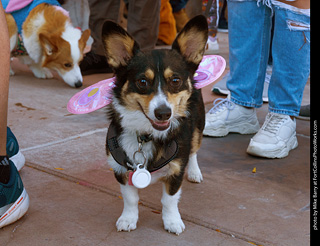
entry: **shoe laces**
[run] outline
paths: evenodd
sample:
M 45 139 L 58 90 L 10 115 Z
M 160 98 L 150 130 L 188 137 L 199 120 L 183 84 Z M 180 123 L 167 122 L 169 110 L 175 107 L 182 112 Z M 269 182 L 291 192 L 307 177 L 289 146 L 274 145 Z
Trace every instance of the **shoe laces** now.
M 214 114 L 220 112 L 226 108 L 228 109 L 228 112 L 225 120 L 227 120 L 230 112 L 232 110 L 235 108 L 235 104 L 228 99 L 230 98 L 224 98 L 226 99 L 221 98 L 217 98 L 213 103 L 213 106 L 209 111 L 210 114 Z
M 266 120 L 261 129 L 272 134 L 276 134 L 283 123 L 287 118 L 287 116 L 285 115 L 278 114 L 272 113 L 268 113 Z

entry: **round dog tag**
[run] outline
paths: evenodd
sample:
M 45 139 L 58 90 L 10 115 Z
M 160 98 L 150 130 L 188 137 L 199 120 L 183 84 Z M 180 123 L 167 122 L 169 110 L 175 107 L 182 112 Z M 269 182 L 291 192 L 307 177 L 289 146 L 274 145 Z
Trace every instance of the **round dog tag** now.
M 132 182 L 135 187 L 141 189 L 146 187 L 150 184 L 151 180 L 151 175 L 149 171 L 145 169 L 143 165 L 141 164 L 139 164 L 135 172 L 133 173 L 132 178 Z

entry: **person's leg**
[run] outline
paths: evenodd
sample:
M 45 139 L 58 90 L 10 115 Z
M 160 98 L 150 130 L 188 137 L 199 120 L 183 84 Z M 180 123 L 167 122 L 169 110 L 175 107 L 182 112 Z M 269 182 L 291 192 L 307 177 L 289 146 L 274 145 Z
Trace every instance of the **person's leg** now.
M 229 29 L 229 50 L 230 72 L 230 78 L 227 83 L 227 87 L 231 92 L 231 101 L 237 104 L 248 107 L 259 107 L 263 104 L 262 95 L 269 52 L 270 43 L 271 17 L 271 9 L 262 4 L 258 5 L 256 1 L 236 1 L 230 0 L 228 3 Z
M 162 42 L 167 45 L 171 45 L 175 39 L 177 34 L 176 23 L 175 19 L 172 12 L 172 8 L 170 4 L 169 0 L 161 0 L 160 17 L 159 31 L 158 38 Z
M 279 1 L 271 1 L 273 11 L 275 16 L 274 33 L 272 49 L 273 65 L 273 70 L 269 88 L 269 112 L 266 117 L 264 124 L 256 135 L 251 140 L 247 150 L 248 153 L 253 155 L 270 158 L 282 158 L 288 155 L 290 151 L 298 146 L 296 134 L 296 121 L 291 117 L 298 115 L 300 108 L 303 92 L 310 70 L 310 11 L 307 9 L 300 9 Z
M 272 51 L 273 63 L 273 71 L 269 88 L 269 111 L 277 113 L 295 116 L 299 115 L 300 107 L 304 89 L 306 83 L 310 72 L 310 15 L 309 10 L 304 10 L 296 8 L 278 1 L 272 1 L 274 5 L 275 19 L 275 26 Z
M 228 3 L 229 29 L 229 53 L 230 75 L 227 83 L 227 87 L 231 93 L 231 98 L 215 101 L 214 106 L 206 115 L 206 125 L 204 130 L 204 134 L 210 136 L 225 136 L 230 132 L 234 132 L 242 134 L 249 134 L 256 133 L 259 129 L 259 123 L 257 119 L 255 108 L 263 105 L 262 96 L 269 51 L 270 44 L 271 10 L 264 5 L 258 5 L 256 0 L 241 1 L 231 0 Z
M 216 54 L 219 52 L 219 46 L 217 38 L 217 34 L 219 18 L 219 0 L 203 0 L 202 2 L 202 6 L 203 14 L 206 16 L 208 24 L 208 39 L 205 51 L 205 55 L 209 55 Z
M 186 12 L 186 5 L 188 1 L 189 0 L 170 0 L 170 3 L 172 7 L 172 11 L 176 24 L 177 33 L 178 32 L 180 32 L 189 20 L 189 18 Z
M 221 9 L 220 14 L 218 26 L 218 31 L 221 32 L 228 32 L 228 19 L 227 15 L 228 17 L 227 8 L 227 0 L 222 0 L 223 4 Z
M 1 228 L 16 221 L 24 215 L 28 209 L 29 205 L 29 198 L 18 172 L 13 162 L 7 158 L 7 120 L 8 102 L 9 82 L 10 60 L 10 45 L 8 30 L 3 8 L 0 2 L 0 45 L 3 49 L 0 53 L 0 126 L 0 228 Z
M 89 26 L 91 30 L 91 36 L 93 37 L 94 41 L 91 49 L 94 53 L 99 55 L 104 56 L 104 49 L 101 37 L 103 23 L 107 20 L 111 20 L 117 23 L 118 19 L 120 5 L 120 1 L 116 0 L 89 0 L 90 11 Z
M 0 92 L 1 90 L 0 97 L 0 183 L 8 183 L 10 176 L 10 165 L 8 165 L 8 161 L 4 160 L 7 158 L 6 148 L 7 130 L 7 114 L 8 104 L 9 82 L 10 60 L 10 46 L 9 35 L 5 17 L 1 2 L 0 2 L 0 33 L 3 35 L 0 35 L 0 42 L 2 49 L 0 53 Z
M 137 41 L 140 46 L 141 50 L 150 50 L 154 48 L 158 38 L 158 34 L 160 19 L 160 0 L 129 0 L 128 21 L 128 25 L 127 29 L 129 34 Z
M 170 0 L 170 3 L 172 7 L 172 12 L 175 13 L 180 11 L 185 8 L 188 1 L 189 0 Z
M 94 41 L 91 47 L 91 51 L 85 54 L 84 58 L 80 65 L 82 75 L 88 75 L 98 73 L 111 73 L 112 71 L 108 64 L 105 56 L 104 49 L 101 36 L 103 24 L 108 20 L 111 20 L 117 22 L 118 18 L 120 5 L 120 1 L 116 0 L 106 0 L 102 1 L 98 0 L 89 0 L 90 13 L 89 22 L 89 27 L 91 30 L 91 35 Z

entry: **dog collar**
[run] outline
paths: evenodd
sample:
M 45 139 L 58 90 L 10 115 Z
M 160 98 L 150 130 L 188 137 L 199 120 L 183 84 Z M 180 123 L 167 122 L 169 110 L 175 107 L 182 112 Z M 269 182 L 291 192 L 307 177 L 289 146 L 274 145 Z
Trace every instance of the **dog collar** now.
M 97 110 L 109 104 L 112 100 L 112 90 L 115 86 L 116 79 L 113 76 L 112 78 L 104 80 L 92 85 L 77 93 L 70 99 L 68 103 L 67 108 L 70 113 L 77 114 L 84 114 L 92 112 Z M 203 57 L 203 58 L 197 70 L 194 75 L 194 87 L 198 89 L 202 88 L 214 82 L 221 76 L 224 71 L 226 66 L 226 62 L 224 58 L 220 56 L 216 55 L 207 55 Z
M 135 165 L 130 161 L 122 147 L 120 145 L 118 141 L 118 136 L 114 122 L 112 121 L 108 129 L 107 138 L 107 144 L 110 152 L 116 162 L 122 166 L 123 166 L 128 170 L 134 170 L 133 166 Z M 149 165 L 147 169 L 151 173 L 156 171 L 164 167 L 165 166 L 175 158 L 177 154 L 179 149 L 176 140 L 172 140 L 165 148 L 164 154 L 161 157 L 154 165 Z M 152 141 L 149 135 L 148 136 L 148 141 Z

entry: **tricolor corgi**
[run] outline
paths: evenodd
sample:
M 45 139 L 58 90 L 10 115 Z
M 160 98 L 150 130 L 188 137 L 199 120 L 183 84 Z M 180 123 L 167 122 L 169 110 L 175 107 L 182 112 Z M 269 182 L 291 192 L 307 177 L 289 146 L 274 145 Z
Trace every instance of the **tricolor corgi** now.
M 115 87 L 113 89 L 113 99 L 110 109 L 110 118 L 112 122 L 109 126 L 106 143 L 108 162 L 114 171 L 115 176 L 120 185 L 124 203 L 124 209 L 116 223 L 117 231 L 128 231 L 136 229 L 138 218 L 138 189 L 143 188 L 154 182 L 159 181 L 163 182 L 162 209 L 162 217 L 165 230 L 179 235 L 185 228 L 178 209 L 178 203 L 181 193 L 181 186 L 186 167 L 188 167 L 188 181 L 200 183 L 203 178 L 197 162 L 197 152 L 201 144 L 205 120 L 205 111 L 201 91 L 195 88 L 193 76 L 202 59 L 208 35 L 207 22 L 205 16 L 197 16 L 189 21 L 173 43 L 171 50 L 154 50 L 146 52 L 141 51 L 136 41 L 120 26 L 110 21 L 106 22 L 103 27 L 102 37 L 108 62 L 114 69 L 116 77 Z
M 16 48 L 21 46 L 22 41 L 26 52 L 18 51 L 20 60 L 29 66 L 36 78 L 52 78 L 53 76 L 50 69 L 57 71 L 58 73 L 67 84 L 73 87 L 81 87 L 83 81 L 80 69 L 79 64 L 83 58 L 83 52 L 90 34 L 90 30 L 88 29 L 82 32 L 78 29 L 73 27 L 67 11 L 60 7 L 58 2 L 54 0 L 46 0 L 49 2 L 57 2 L 57 5 L 46 4 L 44 0 L 36 0 L 34 1 L 25 1 L 27 5 L 21 10 L 14 10 L 13 4 L 13 11 L 8 11 L 9 5 L 4 5 L 9 32 L 10 38 L 10 50 L 13 55 Z M 20 11 L 27 11 L 25 19 L 21 20 Z M 11 70 L 11 76 L 15 73 Z

